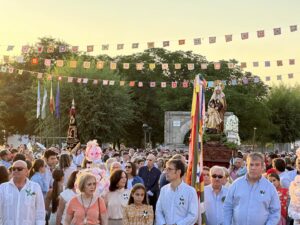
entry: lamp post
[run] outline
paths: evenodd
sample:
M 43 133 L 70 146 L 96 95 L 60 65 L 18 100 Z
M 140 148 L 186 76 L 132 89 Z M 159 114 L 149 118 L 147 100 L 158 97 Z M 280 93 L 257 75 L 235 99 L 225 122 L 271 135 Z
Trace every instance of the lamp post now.
M 151 136 L 152 128 L 152 127 L 149 126 L 148 129 L 149 136 L 149 140 L 150 148 L 152 148 Z
M 143 124 L 142 127 L 142 128 L 144 132 L 144 147 L 146 150 L 147 142 L 147 133 L 149 126 L 147 124 Z
M 256 129 L 258 128 L 254 127 L 253 130 L 254 130 L 253 133 L 253 145 L 252 148 L 254 152 L 255 145 L 255 141 Z

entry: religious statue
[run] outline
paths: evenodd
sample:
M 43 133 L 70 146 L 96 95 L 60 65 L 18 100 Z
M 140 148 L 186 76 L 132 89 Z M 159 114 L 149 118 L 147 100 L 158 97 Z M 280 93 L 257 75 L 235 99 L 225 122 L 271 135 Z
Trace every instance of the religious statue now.
M 219 133 L 223 132 L 224 128 L 224 115 L 226 111 L 227 107 L 225 96 L 224 92 L 223 94 L 224 85 L 221 80 L 216 80 L 214 83 L 214 91 L 210 100 L 208 103 L 208 107 L 207 112 L 205 123 L 208 133 Z
M 75 103 L 73 98 L 72 102 L 72 106 L 70 110 L 70 117 L 69 126 L 67 134 L 67 148 L 70 152 L 71 151 L 77 146 L 78 146 L 79 142 L 79 136 L 76 122 L 75 113 L 76 115 L 75 108 Z

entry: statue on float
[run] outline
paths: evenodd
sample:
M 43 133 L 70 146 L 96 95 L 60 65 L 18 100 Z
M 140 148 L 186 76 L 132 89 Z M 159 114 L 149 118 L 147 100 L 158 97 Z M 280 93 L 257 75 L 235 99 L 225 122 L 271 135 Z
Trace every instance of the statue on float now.
M 224 115 L 227 109 L 227 107 L 225 95 L 223 92 L 224 88 L 224 84 L 220 80 L 216 80 L 215 82 L 214 80 L 214 91 L 208 103 L 207 113 L 205 122 L 206 128 L 208 133 L 222 133 L 224 130 Z

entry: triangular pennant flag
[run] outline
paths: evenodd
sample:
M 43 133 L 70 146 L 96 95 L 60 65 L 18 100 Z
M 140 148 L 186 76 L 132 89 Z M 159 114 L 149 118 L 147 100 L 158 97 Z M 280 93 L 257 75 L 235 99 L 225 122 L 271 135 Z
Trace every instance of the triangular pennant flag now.
M 99 69 L 103 69 L 104 67 L 104 61 L 97 61 L 96 68 Z
M 154 48 L 154 42 L 148 42 L 147 44 L 148 48 Z
M 93 84 L 96 85 L 98 84 L 98 80 L 94 79 L 96 80 L 93 80 Z
M 242 81 L 243 81 L 244 84 L 248 84 L 248 78 L 247 77 L 243 77 Z
M 172 88 L 177 88 L 177 82 L 172 82 L 171 85 Z
M 277 60 L 277 66 L 283 66 L 283 61 L 281 60 Z
M 32 65 L 37 65 L 38 63 L 38 58 L 32 58 Z
M 125 85 L 125 81 L 120 81 L 120 86 L 124 86 Z
M 175 65 L 174 65 L 176 70 L 182 69 L 181 68 L 181 64 L 179 63 L 175 63 Z
M 62 53 L 66 52 L 67 48 L 66 46 L 62 45 L 60 46 L 59 47 L 59 52 Z
M 3 60 L 5 63 L 9 63 L 9 56 L 5 55 L 4 57 L 3 55 Z
M 104 86 L 108 85 L 109 81 L 107 80 L 103 80 L 103 84 Z
M 163 47 L 167 47 L 170 46 L 170 42 L 168 41 L 163 41 Z
M 264 30 L 261 30 L 257 31 L 257 37 L 260 38 L 264 37 L 265 35 L 265 34 Z
M 130 65 L 129 63 L 123 63 L 123 69 L 129 69 Z
M 77 66 L 77 61 L 73 60 L 72 59 L 69 63 L 70 68 L 76 68 Z
M 281 28 L 274 28 L 273 31 L 274 35 L 281 35 Z
M 130 87 L 134 87 L 135 85 L 135 81 L 130 81 L 129 84 Z
M 111 86 L 115 85 L 115 81 L 114 80 L 110 80 L 109 83 L 110 87 Z
M 82 83 L 82 78 L 77 78 L 77 83 Z
M 42 79 L 43 77 L 43 73 L 38 73 L 37 76 L 38 79 Z
M 27 53 L 28 53 L 30 49 L 29 45 L 26 45 L 22 46 L 22 53 L 26 54 Z
M 84 78 L 82 82 L 82 83 L 87 84 L 88 82 L 88 78 Z
M 194 67 L 194 63 L 189 63 L 187 64 L 188 70 L 194 70 L 195 66 Z
M 132 49 L 137 49 L 139 47 L 139 43 L 132 43 Z
M 7 47 L 7 51 L 12 51 L 14 49 L 14 45 L 8 45 Z
M 161 82 L 161 86 L 162 88 L 166 88 L 166 82 Z
M 46 59 L 44 60 L 44 64 L 46 67 L 50 67 L 51 65 L 51 59 Z
M 277 80 L 282 80 L 282 75 L 277 75 Z
M 18 74 L 21 75 L 23 74 L 23 70 L 18 70 Z
M 295 59 L 289 59 L 289 65 L 295 65 Z
M 87 48 L 87 52 L 93 52 L 94 50 L 94 45 L 88 45 Z
M 291 25 L 290 28 L 290 32 L 294 32 L 297 31 L 297 25 Z
M 138 87 L 143 87 L 143 82 L 139 81 L 141 82 L 138 82 Z
M 208 64 L 206 63 L 201 63 L 201 68 L 202 70 L 206 70 L 208 66 Z
M 227 42 L 231 42 L 232 40 L 232 35 L 231 34 L 229 35 L 225 35 L 225 41 Z
M 143 70 L 144 66 L 144 63 L 136 63 L 136 70 Z
M 104 44 L 106 45 L 102 45 L 102 50 L 109 50 L 109 44 Z
M 68 77 L 68 83 L 72 83 L 73 81 L 73 77 Z
M 36 48 L 37 53 L 42 53 L 44 49 L 44 47 L 42 46 L 37 46 L 37 50 Z
M 162 66 L 162 70 L 168 70 L 168 68 L 169 68 L 167 63 L 162 63 L 161 66 Z
M 64 60 L 56 60 L 56 66 L 59 67 L 63 67 L 64 65 Z
M 185 39 L 182 39 L 178 41 L 179 46 L 180 45 L 184 45 L 185 43 Z
M 233 69 L 234 67 L 234 63 L 227 63 L 227 65 L 229 69 Z
M 48 46 L 47 51 L 47 53 L 54 53 L 55 48 L 53 47 L 55 46 Z
M 72 46 L 71 50 L 73 53 L 77 53 L 79 49 L 79 46 Z
M 255 61 L 257 62 L 253 62 L 253 67 L 259 67 L 259 62 Z
M 188 81 L 184 81 L 182 84 L 183 89 L 184 88 L 188 88 L 189 86 L 189 82 Z
M 209 37 L 209 43 L 211 44 L 216 43 L 216 37 Z
M 13 73 L 14 71 L 14 69 L 15 68 L 11 67 L 7 70 L 9 70 L 9 73 Z
M 247 66 L 247 63 L 245 62 L 241 62 L 241 66 L 239 67 L 244 68 L 248 67 Z
M 214 69 L 216 70 L 220 70 L 221 68 L 221 63 L 219 62 L 214 62 Z
M 88 61 L 84 61 L 83 64 L 83 68 L 88 69 L 90 68 L 91 64 L 92 63 Z
M 116 70 L 117 66 L 117 63 L 113 62 L 110 62 L 110 69 L 112 70 Z
M 150 87 L 153 87 L 151 88 L 156 87 L 156 82 L 150 82 Z
M 154 63 L 150 63 L 149 65 L 149 69 L 152 70 L 154 70 L 156 68 L 156 64 Z
M 271 77 L 269 76 L 267 76 L 265 77 L 266 81 L 270 81 L 271 79 Z
M 241 33 L 241 39 L 244 40 L 248 39 L 249 37 L 249 33 L 247 32 L 243 32 L 245 33 Z
M 201 38 L 196 38 L 192 41 L 194 41 L 194 45 L 200 45 L 201 43 Z
M 271 65 L 270 61 L 265 61 L 265 67 L 270 67 Z
M 120 50 L 124 49 L 124 44 L 117 44 L 117 50 Z
M 292 79 L 293 77 L 293 73 L 289 73 L 288 76 L 289 79 Z

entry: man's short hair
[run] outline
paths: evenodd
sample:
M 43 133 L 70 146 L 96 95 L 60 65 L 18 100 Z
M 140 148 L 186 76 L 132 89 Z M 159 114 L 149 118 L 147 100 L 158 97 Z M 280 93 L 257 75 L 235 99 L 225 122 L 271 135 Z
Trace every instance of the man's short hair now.
M 286 168 L 286 164 L 284 160 L 280 158 L 275 158 L 277 159 L 273 159 L 272 162 L 273 167 L 280 172 L 284 172 Z
M 49 149 L 45 151 L 44 154 L 44 158 L 48 159 L 52 156 L 57 156 L 58 154 L 54 151 L 50 149 Z
M 221 171 L 223 176 L 225 176 L 226 175 L 224 170 L 223 167 L 215 165 L 216 166 L 213 166 L 210 170 L 210 175 L 211 177 L 216 170 L 220 170 Z
M 185 173 L 186 169 L 186 168 L 184 164 L 181 160 L 175 159 L 171 159 L 166 163 L 169 164 L 173 164 L 176 170 L 180 170 L 181 171 L 180 176 L 181 177 L 183 177 Z
M 9 154 L 8 150 L 1 150 L 0 153 L 0 157 L 1 157 L 5 156 Z
M 247 162 L 251 159 L 253 160 L 257 160 L 261 161 L 262 165 L 264 165 L 264 157 L 261 153 L 257 152 L 251 152 L 247 157 Z

